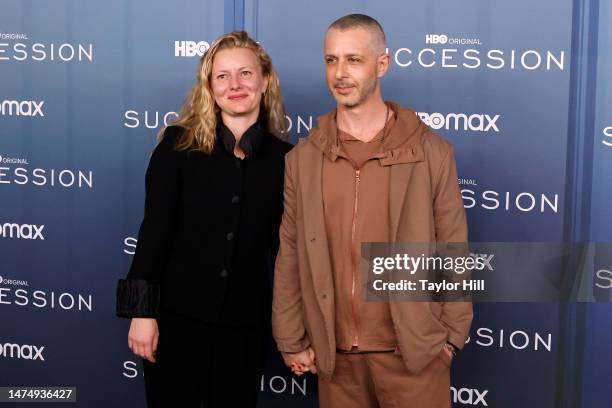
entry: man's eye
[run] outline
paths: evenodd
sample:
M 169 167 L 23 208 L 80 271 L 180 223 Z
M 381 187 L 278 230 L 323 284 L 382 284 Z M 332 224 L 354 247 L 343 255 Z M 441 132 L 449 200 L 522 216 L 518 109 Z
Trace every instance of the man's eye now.
M 325 61 L 328 65 L 329 64 L 334 62 L 334 59 L 332 58 L 329 58 L 325 59 Z
M 241 74 L 243 77 L 249 77 L 251 76 L 251 72 L 249 71 L 242 71 Z
M 355 63 L 360 62 L 360 59 L 358 58 L 352 57 L 354 58 L 350 58 L 349 61 Z

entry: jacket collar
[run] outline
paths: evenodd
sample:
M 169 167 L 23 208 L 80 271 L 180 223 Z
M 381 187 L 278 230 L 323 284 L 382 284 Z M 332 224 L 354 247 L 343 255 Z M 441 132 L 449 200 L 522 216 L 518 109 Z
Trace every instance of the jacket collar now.
M 427 127 L 413 111 L 402 107 L 394 102 L 385 102 L 397 117 L 383 143 L 383 152 L 379 160 L 381 165 L 385 166 L 404 163 L 424 161 L 424 152 L 422 146 L 422 139 Z M 329 113 L 318 118 L 317 125 L 311 132 L 312 141 L 323 153 L 329 160 L 334 161 L 340 156 L 338 141 L 336 118 L 337 109 L 335 109 Z

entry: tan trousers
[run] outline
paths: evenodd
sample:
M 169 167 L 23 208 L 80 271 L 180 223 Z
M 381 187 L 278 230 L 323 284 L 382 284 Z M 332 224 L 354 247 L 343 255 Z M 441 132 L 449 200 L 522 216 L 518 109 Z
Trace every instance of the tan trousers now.
M 336 365 L 332 380 L 323 380 L 319 378 L 318 384 L 320 408 L 450 408 L 450 369 L 451 359 L 442 349 L 440 354 L 424 369 L 416 375 L 408 372 L 402 360 L 400 355 L 390 352 L 362 353 L 358 354 L 336 353 Z

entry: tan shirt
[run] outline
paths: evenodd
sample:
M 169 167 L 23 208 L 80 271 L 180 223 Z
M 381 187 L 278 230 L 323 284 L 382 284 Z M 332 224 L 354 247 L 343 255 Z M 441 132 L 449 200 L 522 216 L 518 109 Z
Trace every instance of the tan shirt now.
M 387 242 L 391 240 L 389 208 L 389 192 L 390 166 L 382 166 L 378 159 L 384 156 L 385 148 L 395 141 L 387 140 L 390 128 L 396 123 L 393 115 L 387 124 L 384 141 L 382 130 L 377 136 L 367 143 L 355 138 L 348 133 L 338 130 L 338 156 L 336 160 L 324 160 L 322 176 L 323 182 L 323 193 L 324 215 L 332 266 L 335 295 L 335 329 L 337 349 L 354 352 L 394 350 L 397 344 L 388 302 L 364 302 L 364 287 L 360 270 L 361 242 Z

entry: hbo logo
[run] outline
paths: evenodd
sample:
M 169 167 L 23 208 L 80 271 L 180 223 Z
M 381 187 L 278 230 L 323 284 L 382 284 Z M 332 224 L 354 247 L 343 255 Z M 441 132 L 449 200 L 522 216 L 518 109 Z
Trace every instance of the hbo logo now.
M 175 41 L 175 57 L 192 57 L 196 55 L 201 56 L 207 51 L 210 47 L 209 43 L 205 41 L 196 42 L 194 41 Z
M 426 36 L 426 44 L 445 44 L 449 41 L 447 35 L 429 34 L 427 35 Z

